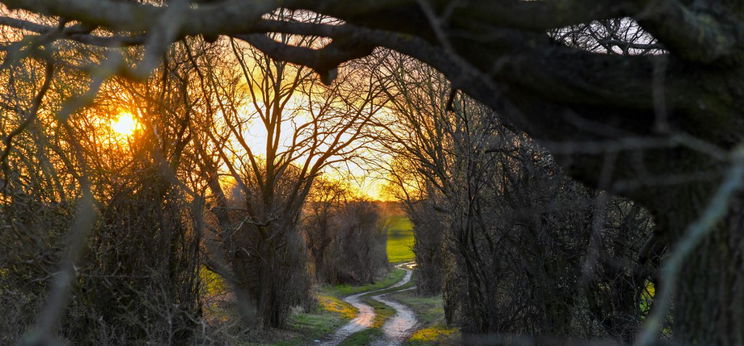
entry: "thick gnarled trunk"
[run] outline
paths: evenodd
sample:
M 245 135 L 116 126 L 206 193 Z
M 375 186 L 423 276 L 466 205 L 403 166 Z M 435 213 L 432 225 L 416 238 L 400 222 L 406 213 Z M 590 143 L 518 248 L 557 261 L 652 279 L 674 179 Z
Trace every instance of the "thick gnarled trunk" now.
M 236 277 L 235 290 L 239 292 L 237 304 L 243 318 L 247 323 L 265 328 L 281 328 L 285 326 L 291 307 L 303 305 L 309 301 L 309 279 L 306 268 L 306 255 L 304 243 L 293 225 L 276 224 L 276 227 L 268 227 L 262 230 L 255 229 L 245 230 L 234 236 L 234 243 L 231 251 L 233 255 L 231 262 L 232 269 Z
M 663 284 L 675 284 L 675 296 L 664 327 L 670 327 L 672 341 L 695 345 L 744 345 L 744 291 L 744 216 L 741 211 L 744 206 L 744 196 L 740 191 L 726 207 L 728 211 L 725 218 L 699 243 L 683 263 L 677 283 L 662 282 L 658 274 L 655 281 L 657 294 L 661 293 Z M 708 179 L 700 181 L 668 187 L 649 188 L 637 193 L 635 197 L 654 214 L 657 246 L 651 245 L 646 257 L 658 270 L 665 264 L 662 255 L 669 255 L 684 238 L 688 229 L 710 205 L 711 197 L 719 187 L 722 179 Z M 702 167 L 716 167 L 706 157 L 689 155 L 686 160 L 680 160 L 685 164 L 675 166 L 681 171 L 694 171 Z M 665 249 L 658 244 L 667 244 Z
M 744 206 L 744 196 L 740 193 L 732 203 L 729 213 L 713 232 L 698 245 L 692 255 L 684 262 L 679 281 L 676 285 L 676 300 L 671 313 L 672 339 L 695 345 L 714 345 L 731 346 L 744 344 L 744 279 L 744 216 L 741 211 Z M 677 234 L 685 227 L 676 228 Z M 675 223 L 682 226 L 680 219 Z

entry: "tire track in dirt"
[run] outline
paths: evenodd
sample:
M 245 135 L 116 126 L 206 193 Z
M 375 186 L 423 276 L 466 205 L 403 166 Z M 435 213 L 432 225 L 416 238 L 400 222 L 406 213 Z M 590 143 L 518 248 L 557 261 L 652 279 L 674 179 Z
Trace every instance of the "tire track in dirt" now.
M 339 344 L 353 334 L 372 327 L 376 315 L 373 308 L 361 300 L 363 296 L 371 295 L 371 298 L 387 305 L 396 310 L 396 314 L 383 325 L 383 331 L 387 340 L 374 342 L 374 345 L 394 345 L 402 343 L 407 337 L 415 326 L 417 322 L 415 315 L 411 309 L 404 305 L 394 301 L 385 298 L 384 296 L 392 292 L 390 290 L 400 287 L 410 282 L 412 274 L 411 267 L 413 263 L 406 263 L 395 266 L 406 271 L 405 275 L 401 280 L 394 284 L 385 288 L 358 293 L 344 298 L 343 300 L 356 308 L 359 312 L 357 317 L 338 329 L 329 337 L 319 344 L 326 346 L 334 346 Z M 375 296 L 375 292 L 385 292 Z

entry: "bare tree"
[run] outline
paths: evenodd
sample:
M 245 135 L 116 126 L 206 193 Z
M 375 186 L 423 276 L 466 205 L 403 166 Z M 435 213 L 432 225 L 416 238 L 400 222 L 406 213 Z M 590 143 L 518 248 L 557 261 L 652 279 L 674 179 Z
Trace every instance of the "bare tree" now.
M 239 298 L 251 302 L 261 325 L 275 327 L 283 325 L 290 306 L 307 300 L 307 287 L 297 283 L 306 282 L 304 246 L 298 227 L 302 208 L 316 178 L 327 166 L 350 160 L 355 150 L 368 142 L 366 125 L 381 106 L 377 100 L 381 91 L 376 83 L 359 71 L 349 71 L 339 76 L 338 82 L 331 87 L 323 86 L 311 71 L 274 60 L 262 52 L 233 40 L 227 45 L 240 69 L 242 98 L 221 101 L 206 113 L 213 118 L 205 122 L 210 145 L 219 154 L 219 158 L 206 164 L 214 170 L 210 175 L 226 174 L 235 181 L 235 204 L 230 205 L 226 197 L 216 198 L 217 215 L 222 215 L 219 237 L 223 243 L 225 262 L 230 264 L 239 291 Z M 203 89 L 212 93 L 222 93 L 227 87 L 208 69 L 200 73 Z M 209 185 L 215 196 L 230 196 L 218 182 Z M 281 34 L 275 38 L 286 43 L 297 38 Z M 317 44 L 313 38 L 293 42 L 299 45 Z M 225 172 L 218 172 L 218 167 L 225 167 Z
M 333 217 L 347 200 L 351 197 L 350 192 L 339 183 L 325 179 L 316 179 L 308 197 L 303 215 L 302 227 L 313 264 L 313 271 L 318 282 L 327 282 L 332 274 L 326 272 L 332 268 L 329 264 L 332 259 L 327 256 L 336 235 L 336 230 L 333 224 Z
M 335 284 L 360 284 L 371 283 L 389 269 L 386 250 L 386 235 L 379 207 L 373 202 L 354 196 L 349 189 L 340 182 L 335 182 L 324 179 L 316 179 L 303 216 L 302 228 L 315 266 L 316 279 L 320 282 Z
M 482 334 L 577 336 L 586 338 L 611 337 L 626 341 L 632 340 L 645 312 L 639 311 L 640 300 L 654 267 L 645 267 L 639 260 L 643 243 L 649 238 L 648 216 L 630 202 L 614 199 L 609 203 L 622 212 L 604 216 L 605 205 L 597 205 L 587 189 L 561 176 L 551 157 L 522 135 L 518 135 L 499 125 L 489 110 L 467 98 L 451 93 L 445 80 L 434 71 L 405 58 L 392 61 L 381 74 L 394 81 L 388 90 L 395 116 L 387 123 L 381 122 L 387 149 L 398 154 L 399 161 L 392 173 L 401 194 L 409 204 L 409 211 L 418 233 L 417 246 L 417 257 L 426 272 L 440 270 L 445 277 L 443 291 L 448 319 L 461 325 L 465 335 Z M 444 248 L 444 260 L 432 264 L 427 254 L 438 245 Z M 628 242 L 613 241 L 609 227 L 625 229 Z M 440 244 L 419 245 L 419 240 L 429 242 L 440 232 Z M 628 209 L 636 209 L 627 218 L 622 213 Z

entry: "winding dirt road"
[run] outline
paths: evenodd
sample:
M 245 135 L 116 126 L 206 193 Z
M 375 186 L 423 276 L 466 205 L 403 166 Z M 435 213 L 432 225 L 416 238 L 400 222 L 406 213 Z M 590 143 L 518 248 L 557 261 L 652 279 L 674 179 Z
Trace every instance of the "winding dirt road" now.
M 381 289 L 371 291 L 367 291 L 351 295 L 342 299 L 359 310 L 357 317 L 339 329 L 319 345 L 334 346 L 339 344 L 348 337 L 353 334 L 372 327 L 375 316 L 374 308 L 362 302 L 361 297 L 371 294 L 371 298 L 387 305 L 396 310 L 396 314 L 391 318 L 387 320 L 383 326 L 383 331 L 385 335 L 385 340 L 380 340 L 373 343 L 373 345 L 399 345 L 408 338 L 417 322 L 415 315 L 411 309 L 404 305 L 384 297 L 389 294 L 388 290 L 400 287 L 410 282 L 412 273 L 411 267 L 411 263 L 406 263 L 396 266 L 406 271 L 404 277 L 398 282 L 391 286 Z M 374 292 L 382 292 L 387 291 L 376 296 Z
M 396 310 L 396 315 L 385 322 L 383 329 L 386 338 L 380 345 L 399 345 L 409 338 L 417 322 L 414 312 L 408 307 L 396 301 L 385 298 L 388 294 L 398 292 L 405 291 L 415 288 L 413 287 L 409 288 L 372 297 L 372 298 L 389 306 Z M 410 275 L 410 270 L 406 275 Z M 377 342 L 372 345 L 378 345 Z

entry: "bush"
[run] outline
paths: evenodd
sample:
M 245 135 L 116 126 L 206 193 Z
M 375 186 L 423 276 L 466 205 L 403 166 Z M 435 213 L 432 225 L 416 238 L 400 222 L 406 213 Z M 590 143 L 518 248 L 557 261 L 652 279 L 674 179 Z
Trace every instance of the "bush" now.
M 363 200 L 348 201 L 342 200 L 329 201 L 310 201 L 303 224 L 304 233 L 307 240 L 314 266 L 316 277 L 319 281 L 334 284 L 364 284 L 373 282 L 378 277 L 385 273 L 389 268 L 386 251 L 386 242 L 387 238 L 381 221 L 379 208 L 372 202 Z

